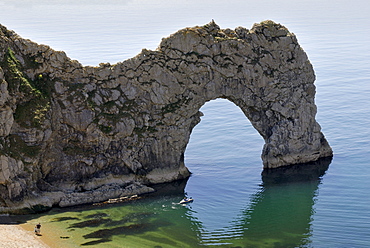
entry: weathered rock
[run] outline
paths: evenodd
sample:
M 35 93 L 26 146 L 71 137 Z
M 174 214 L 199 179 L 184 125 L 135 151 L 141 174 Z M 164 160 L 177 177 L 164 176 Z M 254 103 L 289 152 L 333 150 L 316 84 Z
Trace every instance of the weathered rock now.
M 59 203 L 60 208 L 61 207 L 74 206 L 79 204 L 83 204 L 97 202 L 102 202 L 108 199 L 113 198 L 117 198 L 127 196 L 133 196 L 131 195 L 150 193 L 154 191 L 154 189 L 138 183 L 133 183 L 135 184 L 131 184 L 124 188 L 118 185 L 109 185 L 103 186 L 93 191 L 91 191 L 76 193 L 65 194 L 61 199 Z
M 10 133 L 11 128 L 13 125 L 14 119 L 13 114 L 13 110 L 9 107 L 5 107 L 1 109 L 0 110 L 0 136 L 8 136 Z
M 267 21 L 254 25 L 251 30 L 239 27 L 234 30 L 221 28 L 213 21 L 205 26 L 183 29 L 163 40 L 156 51 L 143 49 L 136 57 L 113 65 L 104 62 L 97 67 L 84 67 L 76 61 L 71 60 L 63 53 L 22 38 L 0 25 L 0 170 L 0 210 L 7 211 L 23 208 L 31 209 L 35 206 L 66 206 L 99 201 L 121 196 L 123 191 L 134 194 L 151 191 L 145 185 L 167 182 L 188 177 L 189 173 L 184 164 L 184 154 L 192 130 L 199 122 L 202 114 L 199 110 L 206 102 L 218 98 L 226 98 L 240 107 L 246 116 L 265 140 L 262 156 L 264 167 L 271 168 L 314 161 L 320 158 L 332 156 L 332 151 L 315 119 L 315 74 L 306 54 L 299 45 L 295 36 L 282 25 Z M 136 186 L 130 191 L 126 187 L 130 184 Z

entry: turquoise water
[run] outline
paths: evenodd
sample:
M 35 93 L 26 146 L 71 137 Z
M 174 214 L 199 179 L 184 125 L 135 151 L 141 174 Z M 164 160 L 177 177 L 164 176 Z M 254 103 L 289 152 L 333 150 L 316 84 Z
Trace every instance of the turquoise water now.
M 194 128 L 185 156 L 185 163 L 193 174 L 185 185 L 184 193 L 196 200 L 187 206 L 175 204 L 184 196 L 180 193 L 170 193 L 119 205 L 65 209 L 56 209 L 44 215 L 24 217 L 31 223 L 41 221 L 45 231 L 52 230 L 58 241 L 53 247 L 79 247 L 83 244 L 88 247 L 200 247 L 204 246 L 231 247 L 370 247 L 370 186 L 369 182 L 370 170 L 370 50 L 370 4 L 366 1 L 311 0 L 307 1 L 274 0 L 260 1 L 163 1 L 159 0 L 147 1 L 96 1 L 52 1 L 40 0 L 20 1 L 0 0 L 0 22 L 24 37 L 66 52 L 69 57 L 79 60 L 83 65 L 96 65 L 102 62 L 118 62 L 136 55 L 142 48 L 155 49 L 162 38 L 183 27 L 207 24 L 213 18 L 222 28 L 251 27 L 253 23 L 271 19 L 284 25 L 295 34 L 314 67 L 317 78 L 316 103 L 318 107 L 317 119 L 335 154 L 331 163 L 327 161 L 321 165 L 313 165 L 309 172 L 310 180 L 295 181 L 263 175 L 260 156 L 263 140 L 237 107 L 228 101 L 220 99 L 206 103 L 201 110 L 204 114 L 201 123 Z

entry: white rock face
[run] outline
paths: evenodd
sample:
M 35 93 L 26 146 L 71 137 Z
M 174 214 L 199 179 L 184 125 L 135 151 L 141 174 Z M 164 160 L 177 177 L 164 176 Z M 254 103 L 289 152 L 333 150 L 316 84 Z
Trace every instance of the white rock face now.
M 0 174 L 0 207 L 12 209 L 27 201 L 30 206 L 37 204 L 37 197 L 42 198 L 38 203 L 45 202 L 45 192 L 57 192 L 58 197 L 48 202 L 65 206 L 106 200 L 94 193 L 113 182 L 115 187 L 109 187 L 109 197 L 115 196 L 126 187 L 128 182 L 143 184 L 168 182 L 190 176 L 184 164 L 184 154 L 192 129 L 199 123 L 202 113 L 198 111 L 205 102 L 219 98 L 226 98 L 240 107 L 246 116 L 265 140 L 262 156 L 264 169 L 314 161 L 320 158 L 332 156 L 332 151 L 315 119 L 315 74 L 306 54 L 299 45 L 295 36 L 283 26 L 270 21 L 254 25 L 251 30 L 239 27 L 234 30 L 221 28 L 213 22 L 201 27 L 185 28 L 163 40 L 156 51 L 143 50 L 136 57 L 114 65 L 103 63 L 96 67 L 84 67 L 76 61 L 70 60 L 64 52 L 57 52 L 46 46 L 31 42 L 0 26 L 0 140 L 2 161 L 15 160 L 18 167 L 20 162 L 24 163 L 21 176 L 9 168 L 9 162 L 2 162 Z

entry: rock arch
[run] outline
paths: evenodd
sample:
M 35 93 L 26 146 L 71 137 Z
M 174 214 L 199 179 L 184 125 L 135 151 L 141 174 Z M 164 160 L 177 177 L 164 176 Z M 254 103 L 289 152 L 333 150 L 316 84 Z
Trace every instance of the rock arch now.
M 315 77 L 313 69 L 306 55 L 299 45 L 294 35 L 281 25 L 267 21 L 256 25 L 249 31 L 240 27 L 235 30 L 222 30 L 213 22 L 202 27 L 190 28 L 182 30 L 162 41 L 159 49 L 165 56 L 163 68 L 158 70 L 166 76 L 170 75 L 174 77 L 170 80 L 157 78 L 160 82 L 155 90 L 161 91 L 164 87 L 173 88 L 164 82 L 186 85 L 173 95 L 173 100 L 169 104 L 172 108 L 174 116 L 180 115 L 180 121 L 169 126 L 179 126 L 171 139 L 175 137 L 184 137 L 180 152 L 186 146 L 190 132 L 198 122 L 199 115 L 198 111 L 205 102 L 219 98 L 226 98 L 238 106 L 265 140 L 262 157 L 265 168 L 273 168 L 288 165 L 313 161 L 321 157 L 332 156 L 332 151 L 320 130 L 320 125 L 315 121 L 316 107 L 314 102 L 315 88 L 314 83 Z
M 264 139 L 265 143 L 262 153 L 264 169 L 314 161 L 324 157 L 332 156 L 332 151 L 315 119 L 316 109 L 315 102 L 314 71 L 305 53 L 299 45 L 295 36 L 282 25 L 267 21 L 254 25 L 251 30 L 241 27 L 234 29 L 221 29 L 214 21 L 204 26 L 183 29 L 163 40 L 156 51 L 144 50 L 136 57 L 114 65 L 101 63 L 98 67 L 84 67 L 76 61 L 69 59 L 66 54 L 21 38 L 1 25 L 0 54 L 1 109 L 0 116 L 2 151 L 1 155 L 0 186 L 5 189 L 0 197 L 5 206 L 10 206 L 13 199 L 23 200 L 30 194 L 59 191 L 60 196 L 50 198 L 44 205 L 58 204 L 64 206 L 96 201 L 130 192 L 138 192 L 138 184 L 159 183 L 188 177 L 189 173 L 184 164 L 184 154 L 192 129 L 200 120 L 200 107 L 208 101 L 224 97 L 237 105 Z M 122 188 L 133 182 L 137 183 L 129 189 Z M 101 195 L 101 190 L 107 191 L 112 193 Z

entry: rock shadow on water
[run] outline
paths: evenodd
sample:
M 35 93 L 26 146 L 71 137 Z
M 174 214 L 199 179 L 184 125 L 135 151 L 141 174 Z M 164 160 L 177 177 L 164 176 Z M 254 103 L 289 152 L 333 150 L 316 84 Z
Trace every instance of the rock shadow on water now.
M 89 219 L 84 221 L 83 221 L 72 224 L 69 225 L 68 229 L 75 228 L 95 227 L 111 222 L 113 221 L 109 218 L 105 218 L 108 217 L 109 217 L 109 215 L 105 213 L 95 213 L 97 214 L 93 214 L 85 216 L 84 219 Z M 78 220 L 80 219 L 76 218 L 74 218 Z M 69 217 L 64 217 L 67 218 Z
M 102 219 L 93 219 L 80 222 L 72 224 L 67 228 L 78 228 L 93 227 L 97 227 L 106 223 L 110 222 L 111 221 L 110 219 L 106 219 L 100 218 Z
M 85 235 L 83 236 L 85 239 L 96 238 L 96 239 L 109 238 L 116 235 L 135 235 L 147 232 L 147 231 L 151 231 L 156 229 L 156 228 L 153 224 L 147 223 L 141 223 L 139 224 L 133 224 L 126 226 L 121 226 L 113 228 L 101 229 Z
M 75 217 L 57 217 L 55 218 L 54 218 L 50 221 L 53 222 L 59 222 L 73 220 L 80 220 L 79 218 Z
M 262 177 L 263 185 L 267 186 L 268 185 L 281 184 L 294 182 L 317 181 L 321 179 L 325 174 L 328 169 L 330 164 L 332 160 L 332 157 L 325 157 L 313 162 L 282 167 L 269 169 L 264 169 L 262 173 Z
M 83 238 L 88 239 L 109 239 L 113 236 L 118 235 L 136 235 L 143 234 L 150 231 L 154 231 L 160 227 L 171 225 L 172 224 L 168 222 L 164 222 L 160 220 L 156 220 L 155 222 L 148 223 L 138 223 L 122 226 L 117 226 L 119 227 L 101 229 L 90 233 L 83 236 Z
M 109 242 L 113 241 L 110 239 L 102 238 L 102 239 L 91 241 L 81 244 L 81 246 L 91 246 L 95 245 L 93 246 L 100 244 L 108 242 Z

